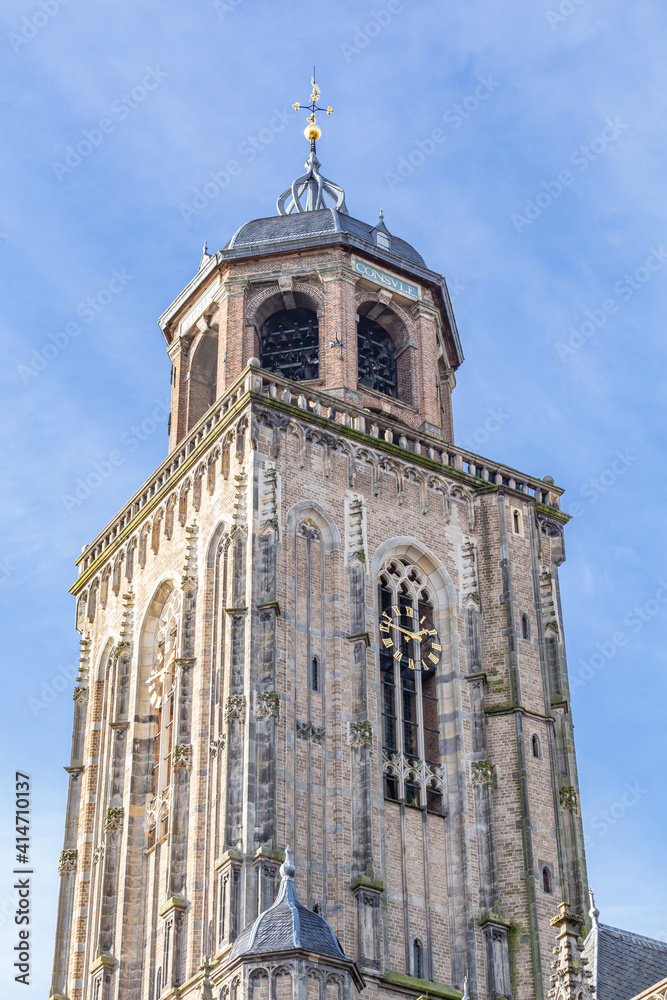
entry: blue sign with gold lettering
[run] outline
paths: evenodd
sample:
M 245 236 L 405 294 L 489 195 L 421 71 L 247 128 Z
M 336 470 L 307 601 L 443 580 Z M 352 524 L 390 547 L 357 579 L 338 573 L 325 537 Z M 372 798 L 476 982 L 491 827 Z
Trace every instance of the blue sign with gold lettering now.
M 364 277 L 376 283 L 408 298 L 419 300 L 420 295 L 418 286 L 406 281 L 380 269 L 369 263 L 353 257 L 353 266 L 355 271 Z

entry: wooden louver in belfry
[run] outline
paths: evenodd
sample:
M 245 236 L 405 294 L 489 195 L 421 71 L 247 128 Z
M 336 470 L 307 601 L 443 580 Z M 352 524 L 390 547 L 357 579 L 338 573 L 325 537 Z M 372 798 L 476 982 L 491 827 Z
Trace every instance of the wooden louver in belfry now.
M 288 310 L 283 310 L 274 314 L 264 323 L 261 337 L 260 358 L 262 369 L 278 373 L 297 382 L 319 378 L 319 335 L 317 315 L 314 311 L 302 308 Z

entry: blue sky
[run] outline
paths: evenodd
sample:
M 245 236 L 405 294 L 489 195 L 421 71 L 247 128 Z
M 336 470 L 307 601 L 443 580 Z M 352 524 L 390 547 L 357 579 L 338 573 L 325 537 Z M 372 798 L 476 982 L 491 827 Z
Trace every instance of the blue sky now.
M 566 487 L 565 507 L 572 512 L 561 579 L 570 669 L 590 879 L 604 922 L 667 940 L 664 639 L 667 599 L 663 517 L 667 210 L 664 192 L 667 9 L 655 0 L 520 0 L 515 1 L 345 0 L 328 5 L 262 0 L 143 0 L 10 1 L 0 11 L 2 126 L 0 237 L 4 481 L 1 498 L 0 593 L 4 618 L 1 812 L 11 814 L 13 770 L 30 772 L 33 782 L 35 961 L 30 990 L 12 983 L 13 908 L 11 832 L 6 822 L 0 833 L 0 980 L 5 997 L 44 997 L 49 983 L 72 713 L 70 668 L 78 652 L 72 597 L 73 559 L 165 457 L 169 364 L 155 320 L 195 273 L 204 239 L 216 250 L 248 219 L 274 214 L 275 198 L 301 170 L 307 149 L 292 102 L 307 99 L 313 62 L 325 103 L 335 106 L 318 149 L 325 174 L 345 186 L 350 213 L 373 222 L 382 207 L 389 230 L 410 241 L 449 282 L 466 359 L 454 395 L 456 439 L 474 450 Z M 83 499 L 76 498 L 77 483 L 101 468 L 111 473 Z M 114 450 L 122 456 L 111 472 L 105 464 Z

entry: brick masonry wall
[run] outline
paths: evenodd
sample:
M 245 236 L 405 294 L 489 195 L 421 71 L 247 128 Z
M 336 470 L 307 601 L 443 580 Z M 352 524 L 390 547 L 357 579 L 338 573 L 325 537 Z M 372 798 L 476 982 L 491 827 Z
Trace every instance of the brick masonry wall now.
M 208 389 L 190 375 L 201 336 L 218 337 L 218 350 L 216 398 L 220 398 L 239 375 L 251 357 L 259 355 L 259 328 L 263 320 L 262 301 L 270 301 L 275 309 L 293 307 L 291 300 L 284 302 L 277 279 L 291 281 L 301 296 L 299 302 L 319 313 L 319 387 L 345 394 L 358 395 L 361 405 L 387 413 L 416 429 L 424 422 L 435 428 L 441 427 L 450 441 L 452 424 L 449 390 L 440 392 L 436 383 L 439 355 L 451 366 L 440 330 L 443 321 L 436 307 L 432 291 L 424 284 L 419 304 L 387 292 L 361 278 L 351 267 L 351 253 L 342 249 L 330 249 L 236 262 L 224 262 L 206 278 L 209 286 L 220 284 L 204 316 L 193 322 L 190 328 L 171 340 L 169 350 L 176 369 L 172 401 L 170 448 L 174 448 L 188 431 L 188 412 L 200 413 L 201 397 Z M 382 310 L 376 318 L 390 329 L 399 353 L 398 364 L 399 395 L 398 402 L 357 385 L 357 310 L 376 303 Z M 180 315 L 207 291 L 204 285 L 192 292 L 192 301 L 183 305 Z M 338 337 L 343 343 L 342 358 L 338 348 L 328 345 Z M 179 324 L 175 319 L 168 327 L 170 337 Z
M 196 362 L 217 347 L 217 400 L 236 383 L 236 402 L 217 423 L 198 433 L 165 484 L 115 530 L 106 549 L 90 548 L 75 588 L 83 661 L 77 688 L 86 705 L 81 766 L 76 871 L 64 873 L 59 920 L 60 934 L 54 981 L 67 1000 L 89 1000 L 99 979 L 99 1000 L 154 1000 L 158 976 L 165 996 L 199 997 L 203 957 L 211 956 L 213 984 L 222 984 L 233 938 L 271 900 L 284 847 L 294 850 L 300 899 L 328 917 L 346 953 L 362 966 L 372 998 L 424 993 L 418 980 L 389 981 L 390 974 L 414 975 L 414 939 L 423 945 L 423 976 L 461 991 L 466 974 L 473 998 L 494 989 L 487 966 L 489 927 L 504 935 L 513 998 L 531 1000 L 547 993 L 553 932 L 549 922 L 561 897 L 582 910 L 586 879 L 557 580 L 562 551 L 562 522 L 525 494 L 424 464 L 412 452 L 387 449 L 381 438 L 361 441 L 334 420 L 323 428 L 304 411 L 261 396 L 262 382 L 253 369 L 238 386 L 248 360 L 259 352 L 258 328 L 269 313 L 296 300 L 319 313 L 321 389 L 395 421 L 395 444 L 405 426 L 452 438 L 448 344 L 430 287 L 415 304 L 359 280 L 344 249 L 329 248 L 220 264 L 206 279 L 219 284 L 207 309 L 169 348 L 173 372 L 170 456 L 206 404 L 206 366 Z M 391 558 L 413 564 L 429 593 L 443 649 L 436 682 L 444 814 L 385 799 L 377 591 L 379 574 Z M 180 593 L 174 642 L 175 711 L 170 738 L 182 757 L 164 791 L 164 822 L 148 823 L 156 792 L 158 713 L 149 696 L 160 654 L 160 616 Z M 357 386 L 356 316 L 371 309 L 389 328 L 401 354 L 398 401 Z M 201 285 L 170 322 L 168 337 L 205 289 Z M 479 658 L 474 655 L 469 622 L 479 624 Z M 312 690 L 312 657 L 318 661 L 318 690 Z M 550 872 L 552 892 L 543 891 L 543 867 Z M 521 615 L 529 616 L 529 638 L 522 638 Z M 533 757 L 531 735 L 539 736 L 540 756 Z M 343 342 L 342 354 L 328 345 L 337 335 Z
M 382 969 L 410 974 L 412 940 L 427 941 L 426 896 L 431 930 L 430 960 L 436 981 L 460 986 L 454 953 L 471 933 L 475 944 L 460 961 L 476 964 L 479 993 L 484 996 L 484 952 L 480 928 L 478 853 L 470 772 L 471 738 L 462 575 L 462 546 L 472 541 L 477 559 L 488 756 L 495 769 L 492 793 L 498 917 L 511 925 L 513 982 L 516 997 L 535 996 L 534 937 L 528 898 L 524 826 L 532 830 L 532 880 L 541 970 L 546 983 L 553 934 L 549 922 L 559 899 L 562 857 L 557 832 L 562 824 L 554 773 L 532 572 L 534 547 L 527 529 L 534 521 L 529 500 L 513 496 L 504 500 L 508 520 L 518 504 L 525 533 L 509 535 L 514 603 L 534 620 L 533 639 L 517 641 L 520 695 L 512 689 L 507 647 L 507 616 L 502 597 L 497 492 L 476 496 L 472 526 L 469 505 L 454 496 L 449 520 L 440 495 L 429 489 L 426 514 L 419 484 L 406 479 L 401 494 L 393 471 L 372 472 L 381 454 L 357 462 L 353 491 L 350 487 L 348 459 L 333 435 L 328 460 L 317 442 L 302 447 L 286 426 L 277 456 L 269 456 L 275 439 L 262 418 L 267 409 L 255 403 L 254 434 L 239 456 L 233 447 L 228 478 L 217 469 L 213 491 L 203 487 L 198 511 L 190 490 L 185 525 L 176 519 L 171 540 L 161 534 L 157 554 L 149 547 L 143 569 L 138 564 L 115 596 L 111 590 L 84 627 L 90 642 L 91 678 L 78 843 L 76 881 L 67 996 L 78 1000 L 95 962 L 100 911 L 100 862 L 93 863 L 93 851 L 118 836 L 120 843 L 112 954 L 125 986 L 120 995 L 147 997 L 161 958 L 171 836 L 137 847 L 136 830 L 144 824 L 145 806 L 130 790 L 140 782 L 142 749 L 156 725 L 146 698 L 147 677 L 155 655 L 156 593 L 178 588 L 195 536 L 197 586 L 191 716 L 192 764 L 188 779 L 186 906 L 181 943 L 182 981 L 195 977 L 219 918 L 214 864 L 230 847 L 238 849 L 243 875 L 240 926 L 255 915 L 253 804 L 242 787 L 244 832 L 238 845 L 224 842 L 225 749 L 212 756 L 209 747 L 219 736 L 211 702 L 216 651 L 213 647 L 213 578 L 210 545 L 222 522 L 233 533 L 239 502 L 238 473 L 246 472 L 247 526 L 257 529 L 262 471 L 275 465 L 279 487 L 276 505 L 276 596 L 281 612 L 276 619 L 275 687 L 281 706 L 275 726 L 276 838 L 265 846 L 270 853 L 289 844 L 296 853 L 300 897 L 325 912 L 349 956 L 358 950 L 352 879 L 351 760 L 347 731 L 353 697 L 350 653 L 348 572 L 345 555 L 346 497 L 361 497 L 366 516 L 365 624 L 371 643 L 366 653 L 367 716 L 373 728 L 371 825 L 374 875 L 382 881 Z M 438 623 L 447 653 L 437 672 L 441 719 L 458 718 L 461 744 L 445 756 L 448 797 L 463 780 L 461 809 L 453 796 L 447 817 L 423 816 L 421 810 L 384 801 L 378 745 L 381 733 L 376 592 L 373 557 L 382 544 L 408 536 L 417 540 L 451 583 L 455 603 L 440 606 Z M 130 701 L 124 783 L 125 820 L 119 831 L 105 833 L 114 704 L 108 652 L 128 633 L 125 594 L 132 592 Z M 218 601 L 218 629 L 227 630 L 220 705 L 229 687 L 229 616 L 221 610 L 231 597 Z M 260 589 L 260 568 L 248 557 L 245 573 L 248 608 Z M 296 738 L 297 719 L 325 728 L 323 744 Z M 541 890 L 538 859 L 552 866 L 556 881 L 553 896 Z M 310 692 L 310 649 L 322 662 L 322 691 Z M 296 521 L 313 527 L 308 578 L 306 540 L 294 530 Z M 521 709 L 525 766 L 518 759 L 515 717 Z M 244 774 L 251 774 L 254 749 L 246 731 Z M 540 735 L 543 759 L 529 756 L 532 731 Z M 255 701 L 246 662 L 246 721 Z M 541 565 L 552 567 L 549 537 L 542 536 Z M 522 807 L 519 770 L 525 770 L 529 816 Z M 321 524 L 341 539 L 328 546 Z M 129 993 L 131 981 L 140 984 L 140 993 Z M 186 535 L 186 525 L 196 525 L 196 535 Z

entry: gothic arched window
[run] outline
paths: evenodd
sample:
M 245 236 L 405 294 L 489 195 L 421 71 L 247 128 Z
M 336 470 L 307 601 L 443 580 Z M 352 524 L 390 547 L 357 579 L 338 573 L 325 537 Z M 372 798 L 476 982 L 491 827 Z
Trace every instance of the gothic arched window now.
M 260 342 L 260 364 L 265 370 L 274 372 L 294 381 L 301 381 L 319 378 L 319 334 L 317 314 L 312 309 L 298 308 L 276 312 L 265 321 L 262 327 Z
M 155 797 L 151 817 L 154 821 L 155 839 L 159 839 L 166 833 L 171 775 L 171 759 L 174 740 L 175 700 L 175 661 L 178 654 L 178 626 L 183 592 L 179 589 L 173 591 L 164 608 L 159 621 L 156 637 L 156 653 L 152 671 L 148 679 L 149 697 L 157 717 L 157 723 L 153 739 L 152 770 L 152 790 Z
M 529 617 L 525 612 L 521 616 L 521 627 L 522 639 L 528 640 L 530 637 L 530 622 Z
M 544 866 L 542 870 L 542 878 L 543 892 L 551 894 L 552 892 L 552 878 L 551 873 L 548 867 Z
M 421 942 L 417 937 L 413 943 L 413 974 L 416 979 L 424 979 L 423 956 L 423 947 Z
M 539 759 L 542 757 L 540 737 L 536 734 L 533 734 L 531 738 L 531 752 L 533 757 Z
M 193 351 L 191 358 L 188 385 L 188 411 L 187 426 L 189 431 L 197 423 L 215 401 L 217 390 L 217 364 L 218 342 L 217 332 L 209 329 L 200 339 Z
M 387 331 L 377 322 L 365 316 L 360 316 L 357 327 L 358 379 L 359 384 L 389 396 L 397 398 L 397 377 L 394 342 Z
M 434 624 L 434 609 L 431 596 L 417 568 L 398 557 L 390 561 L 380 576 L 379 601 L 380 658 L 383 710 L 383 746 L 386 768 L 385 788 L 388 798 L 403 798 L 408 805 L 423 806 L 438 812 L 442 811 L 442 772 L 440 764 L 439 735 L 436 683 L 436 668 L 441 658 L 442 644 Z

